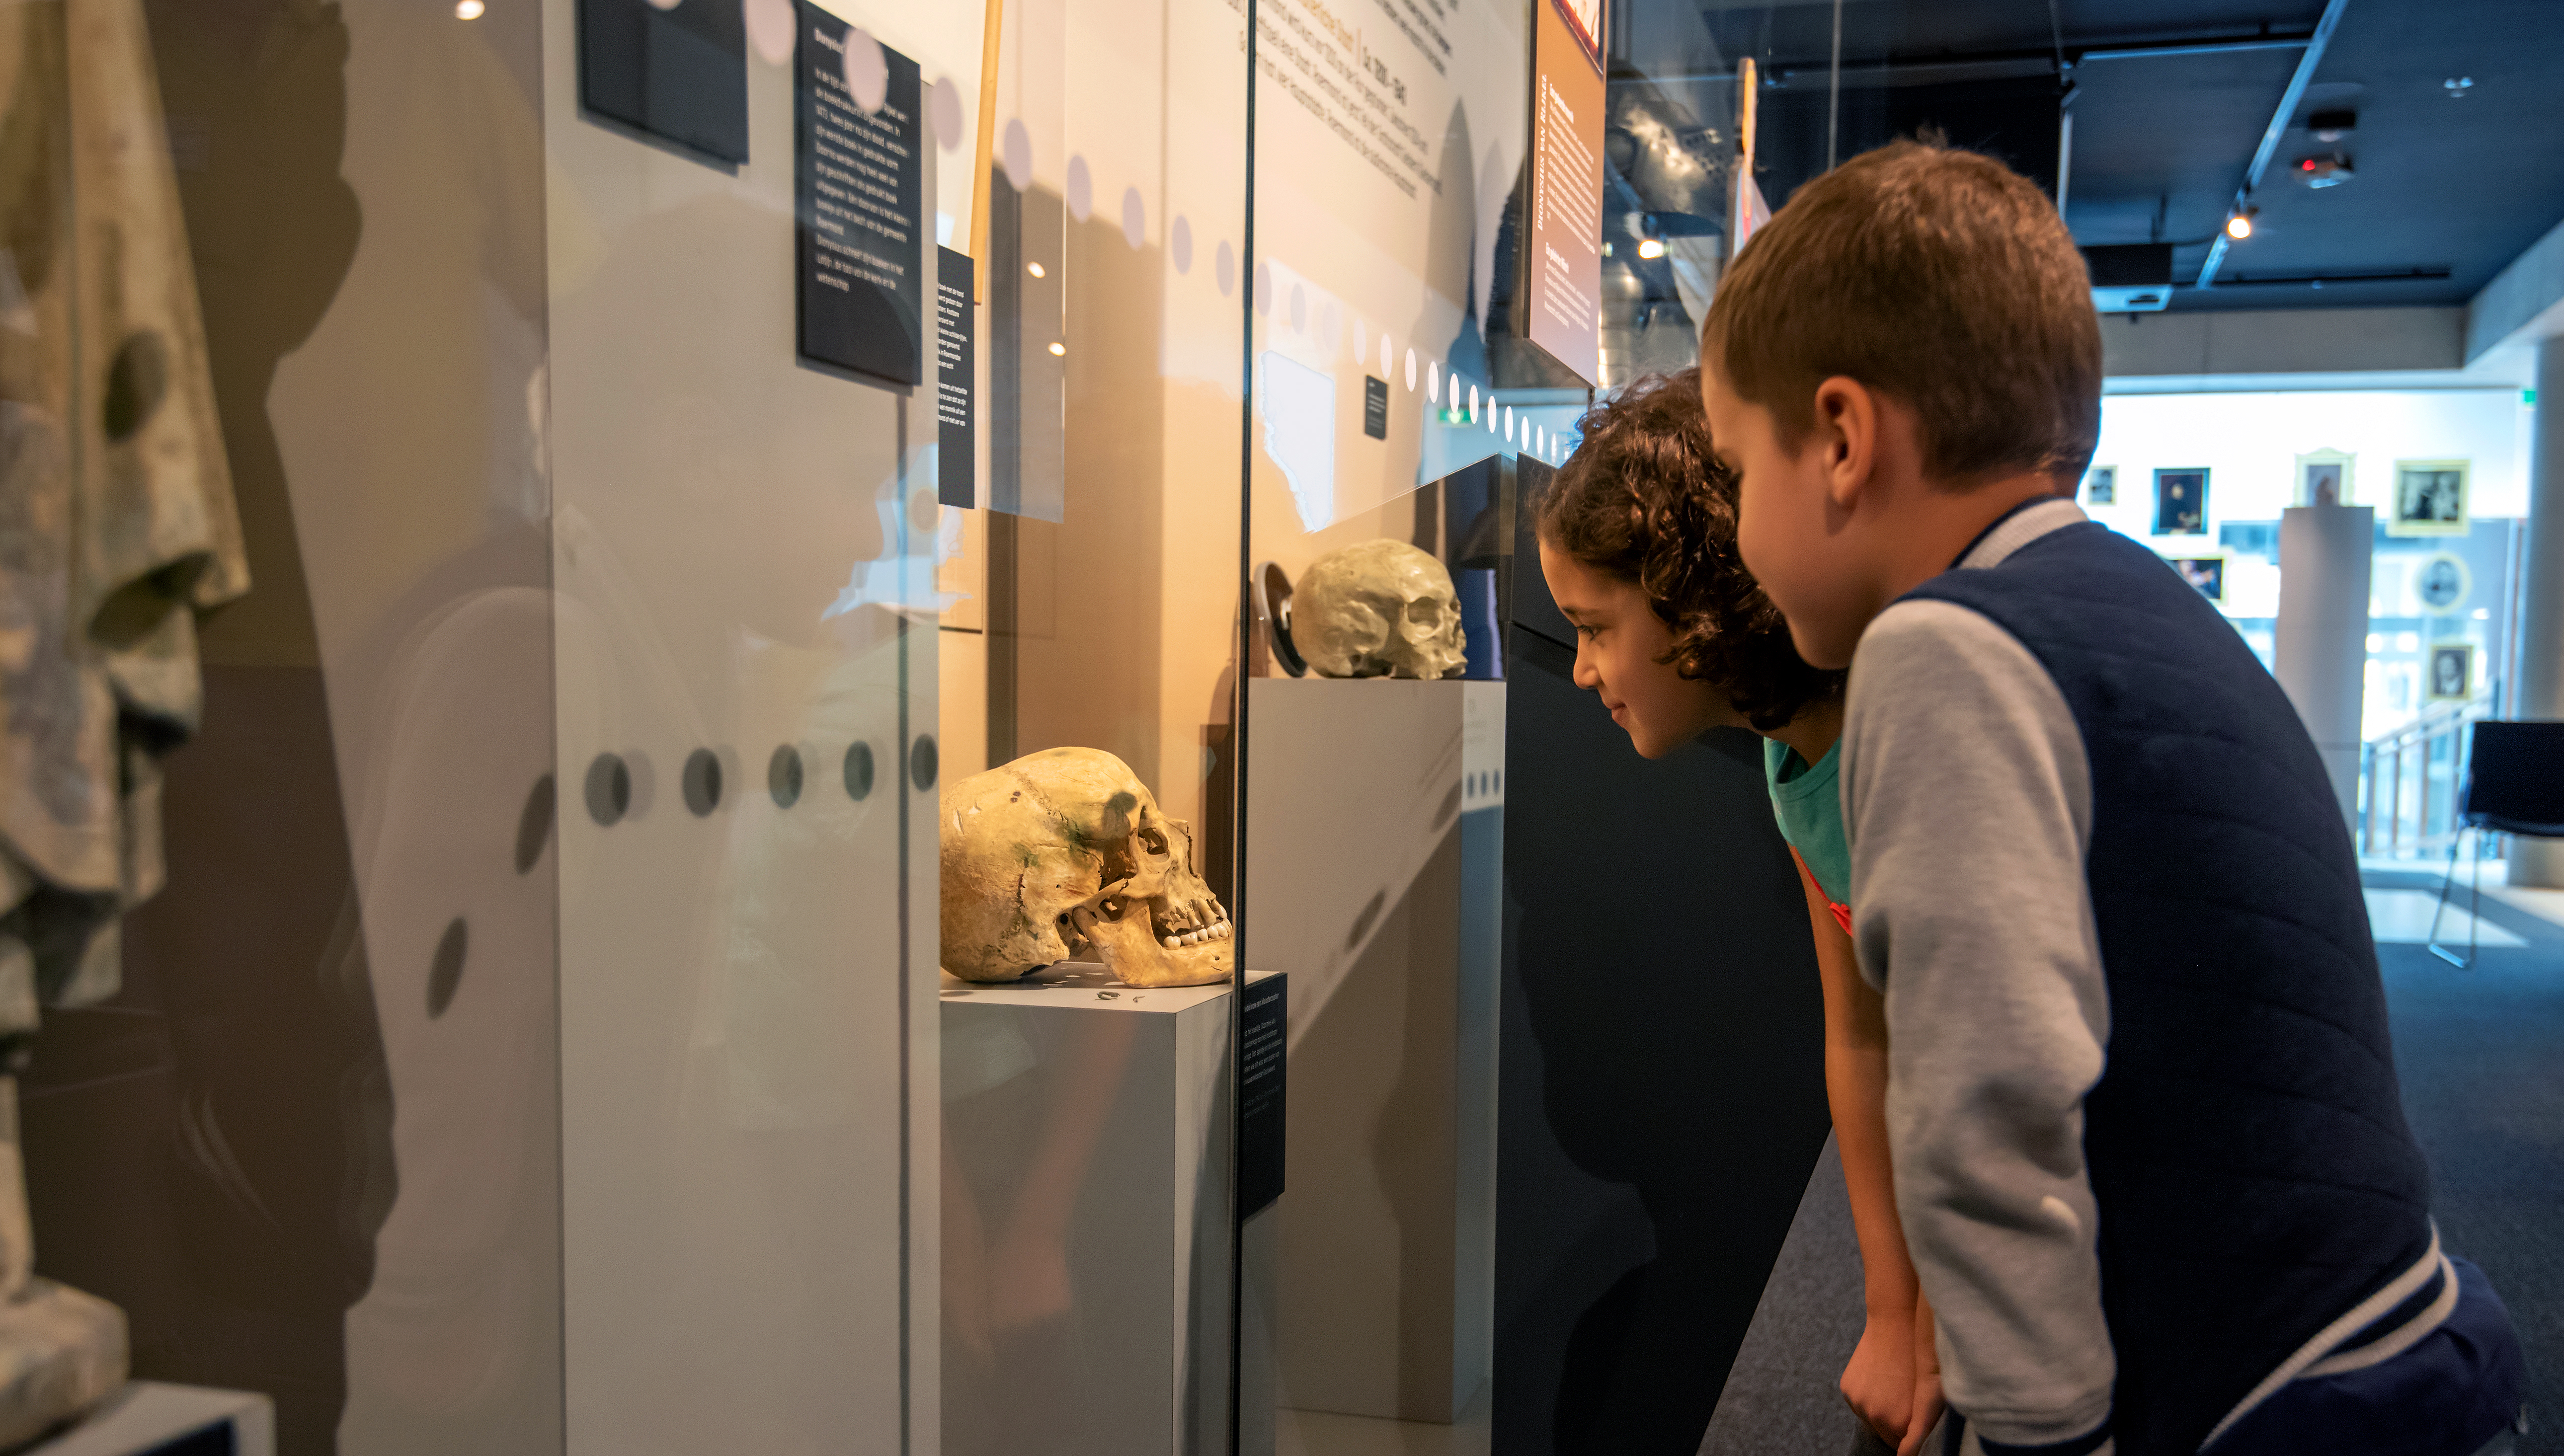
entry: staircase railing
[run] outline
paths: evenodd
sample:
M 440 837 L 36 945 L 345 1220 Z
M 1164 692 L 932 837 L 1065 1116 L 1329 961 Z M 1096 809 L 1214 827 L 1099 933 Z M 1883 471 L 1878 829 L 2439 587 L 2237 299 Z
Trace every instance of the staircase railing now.
M 2484 691 L 2467 701 L 2436 704 L 2404 727 L 2362 744 L 2357 830 L 2360 852 L 2369 857 L 2430 859 L 2445 856 L 2457 830 L 2457 796 L 2463 783 L 2469 742 L 2466 725 L 2490 715 L 2491 699 Z M 2478 835 L 2475 850 L 2480 858 L 2498 858 L 2500 835 Z

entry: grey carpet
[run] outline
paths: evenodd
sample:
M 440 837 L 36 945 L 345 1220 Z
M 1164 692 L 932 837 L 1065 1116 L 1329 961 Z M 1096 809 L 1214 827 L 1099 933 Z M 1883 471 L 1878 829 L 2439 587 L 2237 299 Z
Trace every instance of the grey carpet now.
M 1857 1426 L 1836 1388 L 1841 1366 L 1858 1341 L 1863 1321 L 1861 1272 L 1838 1154 L 1830 1137 L 1810 1181 L 1699 1450 L 1701 1456 L 1837 1456 L 1851 1448 Z
M 2502 1297 L 2522 1338 L 2529 1365 L 2531 1429 L 2519 1445 L 2520 1456 L 2564 1456 L 2564 929 L 2487 899 L 2480 915 L 2529 941 L 2525 947 L 2482 949 L 2472 970 L 2452 968 L 2419 945 L 2380 944 L 2407 1117 L 2430 1158 L 2434 1180 L 2434 1207 L 2447 1249 L 2479 1264 Z M 2372 872 L 2363 878 L 2372 888 L 2438 888 L 2439 877 Z

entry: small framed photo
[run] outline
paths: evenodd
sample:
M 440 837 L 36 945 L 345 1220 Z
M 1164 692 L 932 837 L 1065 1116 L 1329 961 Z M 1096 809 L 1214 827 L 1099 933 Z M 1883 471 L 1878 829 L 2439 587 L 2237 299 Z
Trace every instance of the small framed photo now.
M 2083 503 L 2090 506 L 2109 506 L 2115 504 L 2115 485 L 2117 468 L 2113 466 L 2093 466 L 2088 470 L 2084 482 Z
M 2220 602 L 2225 601 L 2225 571 L 2228 560 L 2225 556 L 2169 558 L 2171 563 L 2186 580 L 2210 600 Z
M 2408 460 L 2396 462 L 2396 483 L 2389 533 L 2398 535 L 2464 534 L 2468 528 L 2468 492 L 2469 462 L 2462 460 Z
M 2411 580 L 2414 595 L 2427 612 L 2445 614 L 2460 609 L 2467 601 L 2471 587 L 2471 573 L 2464 561 L 2451 552 L 2441 551 L 2426 558 L 2415 571 Z
M 2352 475 L 2356 458 L 2347 452 L 2326 449 L 2296 456 L 2297 481 L 2292 504 L 2299 506 L 2332 506 L 2352 504 Z
M 2207 533 L 2207 506 L 2210 472 L 2207 468 L 2159 470 L 2154 471 L 2155 505 L 2154 535 L 2203 535 Z
M 2425 698 L 2433 702 L 2463 702 L 2473 697 L 2474 651 L 2472 645 L 2441 643 L 2429 647 Z

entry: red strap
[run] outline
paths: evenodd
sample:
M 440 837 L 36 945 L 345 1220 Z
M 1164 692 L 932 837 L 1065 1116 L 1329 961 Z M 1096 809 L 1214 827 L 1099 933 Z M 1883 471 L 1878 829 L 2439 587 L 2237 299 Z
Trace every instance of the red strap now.
M 1847 905 L 1834 903 L 1829 896 L 1825 896 L 1795 846 L 1789 845 L 1785 842 L 1785 847 L 1789 848 L 1795 863 L 1811 885 L 1816 885 L 1818 896 L 1824 900 L 1833 918 L 1847 937 L 1853 935 L 1850 909 Z

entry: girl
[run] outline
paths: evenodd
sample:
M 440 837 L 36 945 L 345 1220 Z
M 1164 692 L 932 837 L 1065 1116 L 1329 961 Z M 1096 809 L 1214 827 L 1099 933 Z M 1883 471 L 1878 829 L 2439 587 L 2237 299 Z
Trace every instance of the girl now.
M 1842 726 L 1842 674 L 1812 669 L 1795 654 L 1785 621 L 1746 571 L 1736 551 L 1737 480 L 1714 457 L 1696 368 L 1638 381 L 1586 414 L 1580 447 L 1533 506 L 1541 568 L 1557 606 L 1578 631 L 1575 684 L 1597 694 L 1643 757 L 1662 757 L 1716 727 L 1746 727 L 1763 735 L 1774 810 L 1799 866 L 1822 985 L 1826 1087 L 1862 1261 L 1867 1320 L 1839 1387 L 1868 1430 L 1903 1456 L 1917 1452 L 1943 1408 L 1929 1312 L 1905 1249 L 1894 1201 L 1884 1119 L 1887 1056 L 1882 999 L 1858 975 L 1848 932 L 1848 853 L 1840 814 L 1834 746 Z

